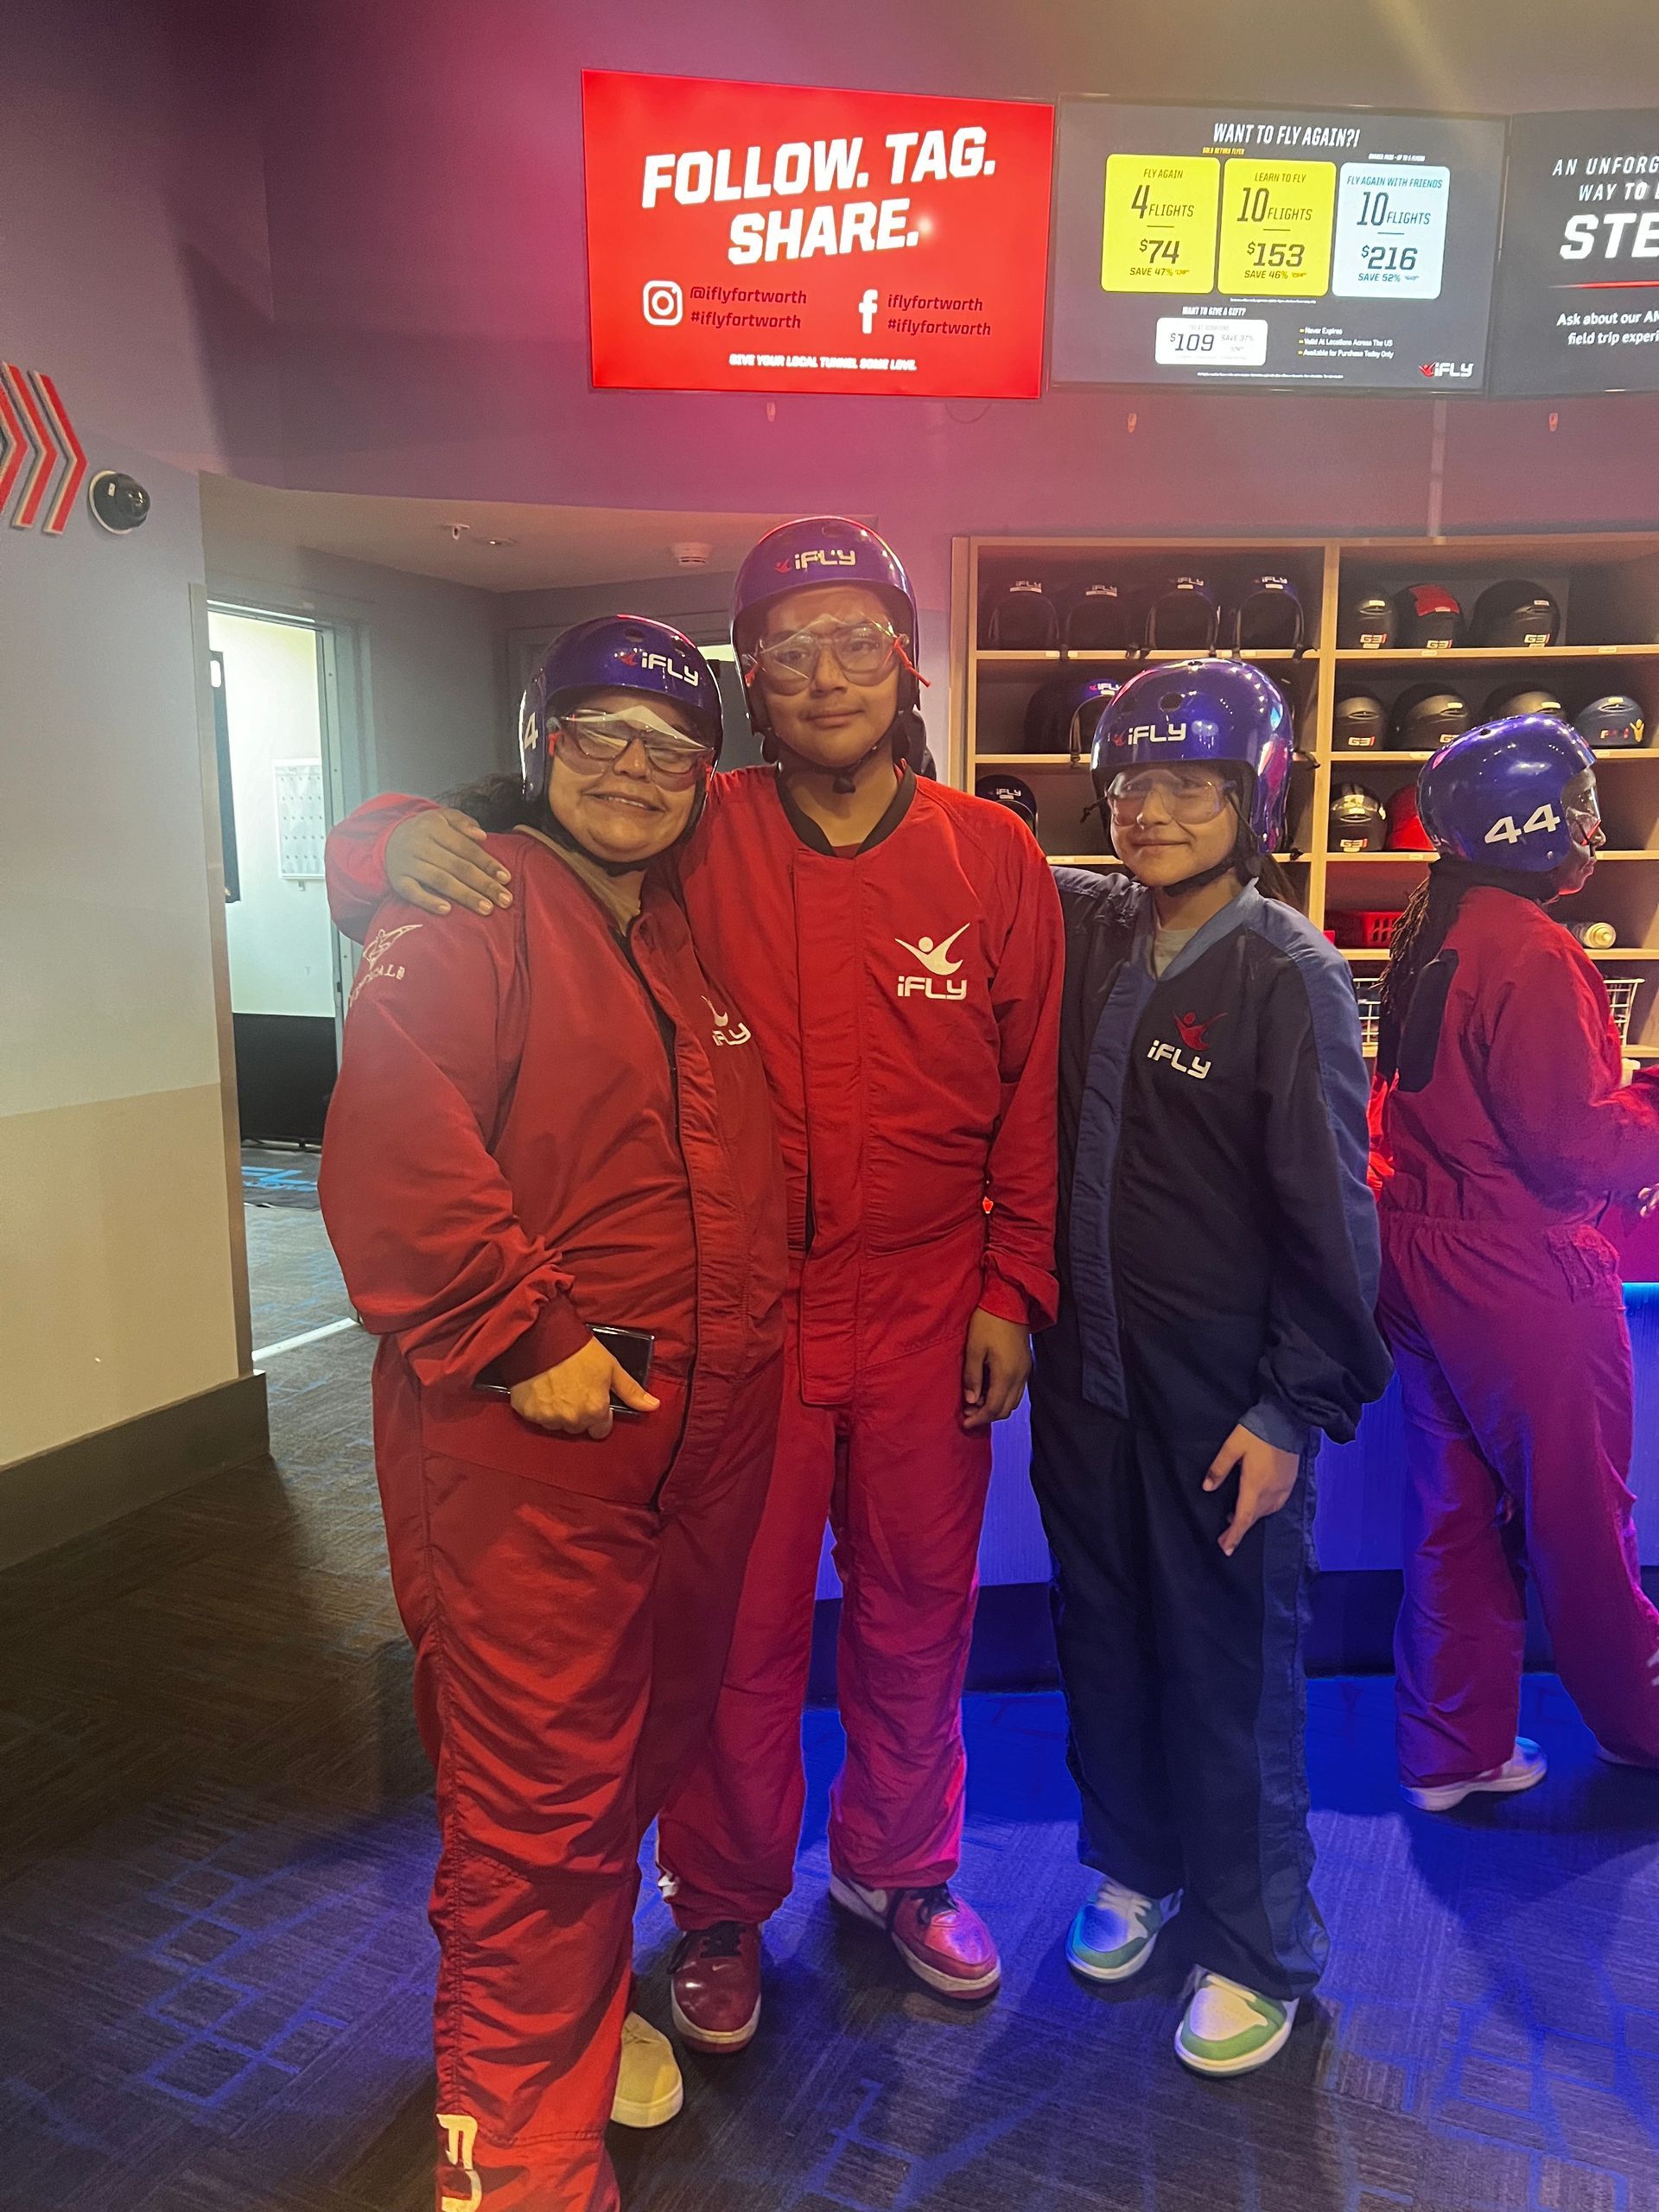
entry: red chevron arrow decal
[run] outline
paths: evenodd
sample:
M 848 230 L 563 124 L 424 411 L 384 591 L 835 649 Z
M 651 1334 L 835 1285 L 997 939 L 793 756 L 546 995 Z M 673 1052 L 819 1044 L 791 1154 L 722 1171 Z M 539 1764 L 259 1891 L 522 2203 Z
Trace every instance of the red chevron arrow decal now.
M 46 412 L 51 428 L 64 454 L 67 466 L 49 515 L 43 526 L 46 534 L 61 534 L 87 472 L 87 460 L 51 377 L 43 372 L 30 372 L 30 379 Z
M 43 525 L 45 534 L 60 535 L 87 472 L 86 458 L 53 379 L 43 372 L 24 370 L 13 364 L 0 362 L 0 512 L 3 512 L 27 459 L 29 469 L 10 518 L 13 528 L 30 529 L 39 516 L 54 474 L 63 465 L 56 493 Z
M 10 397 L 9 383 L 3 372 L 0 372 L 0 513 L 3 510 L 11 495 L 26 455 L 26 437 L 24 425 Z
M 17 425 L 22 434 L 31 466 L 23 494 L 11 517 L 13 527 L 29 527 L 22 514 L 22 505 L 41 483 L 42 473 L 48 462 L 48 448 L 43 433 L 35 426 L 35 404 L 27 392 L 22 372 L 10 363 L 0 362 L 0 382 L 3 382 Z

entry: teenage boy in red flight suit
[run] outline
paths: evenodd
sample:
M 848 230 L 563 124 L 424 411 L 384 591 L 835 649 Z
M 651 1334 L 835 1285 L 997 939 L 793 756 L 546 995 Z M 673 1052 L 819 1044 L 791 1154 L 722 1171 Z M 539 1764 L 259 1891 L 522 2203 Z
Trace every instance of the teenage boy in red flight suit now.
M 848 1756 L 831 1796 L 831 1895 L 847 1911 L 886 1930 L 917 1977 L 948 1998 L 987 1997 L 1001 1977 L 990 1931 L 949 1886 L 958 1864 L 965 1771 L 958 1711 L 973 1616 L 992 1424 L 1017 1405 L 1029 1370 L 1028 1331 L 1052 1321 L 1061 926 L 1057 896 L 1035 839 L 1007 810 L 921 778 L 914 599 L 900 563 L 873 531 L 842 518 L 814 518 L 774 530 L 751 551 L 736 581 L 732 633 L 770 766 L 717 775 L 680 874 L 696 941 L 752 1022 L 769 1078 L 787 1173 L 791 1258 L 785 1408 L 772 1480 L 709 1748 L 658 1823 L 664 1885 L 683 1936 L 672 1967 L 675 2024 L 695 2048 L 729 2052 L 751 2041 L 760 2015 L 760 1927 L 790 1892 L 804 1799 L 800 1739 L 819 1548 L 828 1517 L 844 1594 L 837 1669 Z M 390 798 L 363 810 L 330 839 L 331 898 L 341 927 L 357 929 L 388 885 L 428 911 L 503 901 L 505 876 L 464 817 Z

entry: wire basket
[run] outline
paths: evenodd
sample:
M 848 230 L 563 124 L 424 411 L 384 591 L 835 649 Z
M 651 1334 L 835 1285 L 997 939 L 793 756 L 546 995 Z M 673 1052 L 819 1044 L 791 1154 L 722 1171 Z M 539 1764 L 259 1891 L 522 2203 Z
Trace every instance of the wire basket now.
M 1637 976 L 1614 976 L 1605 978 L 1612 1020 L 1622 1042 L 1628 1043 L 1631 1021 L 1643 978 Z
M 1357 950 L 1382 950 L 1389 947 L 1401 917 L 1399 910 L 1336 910 L 1326 915 L 1332 939 L 1339 946 Z
M 1356 982 L 1355 989 L 1360 1018 L 1363 1046 L 1367 1054 L 1373 1054 L 1377 1051 L 1379 1039 L 1381 987 L 1378 980 L 1368 979 Z

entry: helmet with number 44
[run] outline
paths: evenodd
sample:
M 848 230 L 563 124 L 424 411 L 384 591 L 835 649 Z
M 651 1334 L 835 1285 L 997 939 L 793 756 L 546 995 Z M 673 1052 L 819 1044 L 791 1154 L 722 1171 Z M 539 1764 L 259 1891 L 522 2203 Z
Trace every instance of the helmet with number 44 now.
M 1530 874 L 1548 874 L 1574 860 L 1591 861 L 1603 841 L 1592 749 L 1573 728 L 1556 716 L 1539 714 L 1510 717 L 1457 736 L 1441 747 L 1420 773 L 1418 793 L 1423 825 L 1439 854 L 1505 870 Z

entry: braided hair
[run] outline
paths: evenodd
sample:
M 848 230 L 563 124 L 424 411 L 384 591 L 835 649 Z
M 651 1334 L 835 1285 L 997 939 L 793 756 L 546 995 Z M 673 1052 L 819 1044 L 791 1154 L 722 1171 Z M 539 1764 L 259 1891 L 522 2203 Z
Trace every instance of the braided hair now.
M 1544 874 L 1499 869 L 1443 854 L 1433 862 L 1410 897 L 1396 924 L 1379 988 L 1378 1072 L 1383 1083 L 1392 1083 L 1398 1071 L 1401 1043 L 1418 982 L 1440 951 L 1469 889 L 1479 887 L 1496 887 L 1541 906 L 1555 897 L 1558 887 L 1554 871 Z

